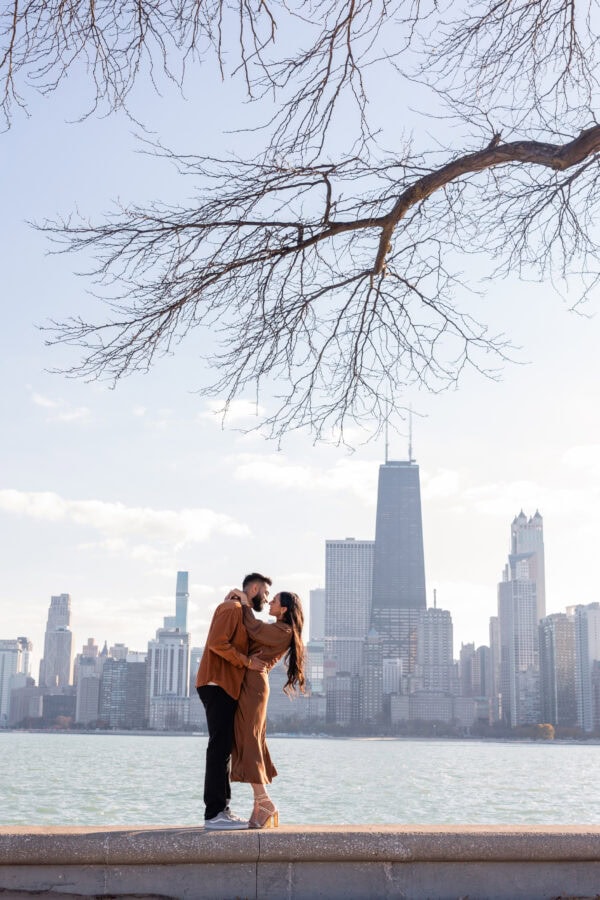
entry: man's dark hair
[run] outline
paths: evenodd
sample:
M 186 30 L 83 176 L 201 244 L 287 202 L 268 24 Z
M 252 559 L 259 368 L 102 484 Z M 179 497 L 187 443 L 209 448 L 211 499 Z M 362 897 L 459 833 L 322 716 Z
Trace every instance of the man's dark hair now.
M 250 584 L 256 582 L 261 582 L 271 586 L 272 584 L 272 579 L 268 576 L 266 576 L 257 572 L 253 572 L 245 576 L 242 585 L 242 589 L 245 591 Z M 259 613 L 264 608 L 264 602 L 258 595 L 251 600 L 253 609 Z
M 259 581 L 268 584 L 270 587 L 272 584 L 272 579 L 269 577 L 259 573 L 254 572 L 245 576 L 241 586 L 244 591 L 248 585 L 253 582 Z

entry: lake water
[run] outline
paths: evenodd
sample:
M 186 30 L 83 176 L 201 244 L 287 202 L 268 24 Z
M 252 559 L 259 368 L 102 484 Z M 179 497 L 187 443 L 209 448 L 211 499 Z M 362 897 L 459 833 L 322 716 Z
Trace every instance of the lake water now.
M 280 773 L 270 789 L 285 824 L 600 824 L 600 786 L 596 775 L 600 752 L 599 745 L 476 742 L 472 741 L 362 740 L 270 737 L 271 754 Z M 154 824 L 195 826 L 203 822 L 202 790 L 206 736 L 95 735 L 18 733 L 0 732 L 0 824 L 45 825 L 109 825 Z M 246 785 L 234 785 L 232 808 L 238 815 L 248 815 L 251 808 L 251 788 Z

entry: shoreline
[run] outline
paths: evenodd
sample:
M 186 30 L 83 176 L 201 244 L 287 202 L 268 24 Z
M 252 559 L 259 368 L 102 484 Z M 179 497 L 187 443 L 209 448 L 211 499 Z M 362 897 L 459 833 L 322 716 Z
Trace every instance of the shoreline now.
M 267 732 L 268 739 L 318 740 L 339 741 L 384 742 L 459 743 L 531 744 L 532 745 L 587 746 L 600 744 L 600 738 L 555 738 L 551 740 L 537 740 L 533 738 L 519 737 L 452 736 L 388 735 L 330 735 L 318 732 L 311 733 Z M 143 737 L 186 737 L 190 738 L 207 737 L 207 732 L 133 730 L 117 730 L 83 729 L 69 730 L 1 728 L 0 734 L 39 734 L 53 736 L 61 735 L 76 736 L 98 736 L 105 737 L 120 736 Z

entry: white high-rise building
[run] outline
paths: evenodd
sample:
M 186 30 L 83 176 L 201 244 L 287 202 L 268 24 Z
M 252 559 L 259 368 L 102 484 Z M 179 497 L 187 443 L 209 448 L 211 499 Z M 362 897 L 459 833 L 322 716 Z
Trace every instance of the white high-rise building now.
M 537 512 L 530 520 L 521 512 L 513 521 L 511 527 L 511 551 L 503 575 L 503 580 L 498 586 L 498 614 L 500 637 L 500 672 L 503 719 L 512 727 L 523 724 L 535 724 L 541 721 L 540 669 L 539 664 L 539 626 L 540 614 L 545 616 L 545 589 L 542 516 Z M 541 590 L 541 600 L 537 594 Z
M 149 724 L 150 728 L 161 730 L 171 730 L 183 727 L 189 723 L 189 680 L 190 658 L 190 634 L 176 629 L 163 629 L 156 631 L 156 639 L 148 643 L 148 670 Z
M 327 540 L 326 548 L 325 659 L 335 663 L 336 673 L 361 674 L 363 648 L 370 626 L 374 541 L 347 539 L 343 540 Z
M 373 696 L 373 690 L 382 677 L 375 669 L 371 653 L 367 653 L 369 660 L 369 700 L 365 696 L 365 685 L 363 681 L 365 661 L 365 644 L 370 627 L 373 567 L 374 541 L 358 540 L 347 538 L 343 540 L 327 540 L 326 545 L 325 607 L 325 636 L 323 661 L 324 683 L 328 721 L 344 725 L 360 719 L 366 706 L 373 710 L 381 703 L 381 698 Z
M 545 561 L 543 531 L 543 519 L 538 510 L 529 520 L 521 509 L 520 514 L 514 519 L 511 525 L 511 555 L 528 555 L 528 568 L 529 578 L 536 582 L 536 600 L 538 621 L 546 616 L 545 575 Z
M 72 665 L 73 659 L 72 634 L 70 629 L 71 599 L 69 594 L 59 594 L 51 597 L 44 643 L 44 655 L 40 663 L 40 670 L 39 683 L 40 687 L 59 688 L 66 687 L 72 683 Z
M 13 689 L 25 686 L 29 672 L 29 657 L 32 647 L 31 642 L 26 638 L 0 640 L 0 727 L 7 727 L 9 720 L 11 693 Z

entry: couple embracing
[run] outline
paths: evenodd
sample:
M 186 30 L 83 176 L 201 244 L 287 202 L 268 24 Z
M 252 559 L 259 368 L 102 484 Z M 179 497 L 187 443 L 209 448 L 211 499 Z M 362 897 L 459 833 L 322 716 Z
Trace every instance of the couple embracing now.
M 278 824 L 278 813 L 265 788 L 277 773 L 271 759 L 266 742 L 266 722 L 269 691 L 268 672 L 285 655 L 288 676 L 283 690 L 292 694 L 296 687 L 304 688 L 304 649 L 302 641 L 303 613 L 301 601 L 295 593 L 284 591 L 278 593 L 269 604 L 269 613 L 276 621 L 265 622 L 255 617 L 254 611 L 260 612 L 266 604 L 272 582 L 268 576 L 255 572 L 245 576 L 241 589 L 232 590 L 217 608 L 212 619 L 196 680 L 198 694 L 205 708 L 208 730 L 204 792 L 206 830 L 232 830 L 269 827 Z M 233 815 L 229 807 L 231 795 L 230 781 L 251 783 L 254 796 L 254 805 L 249 821 Z

